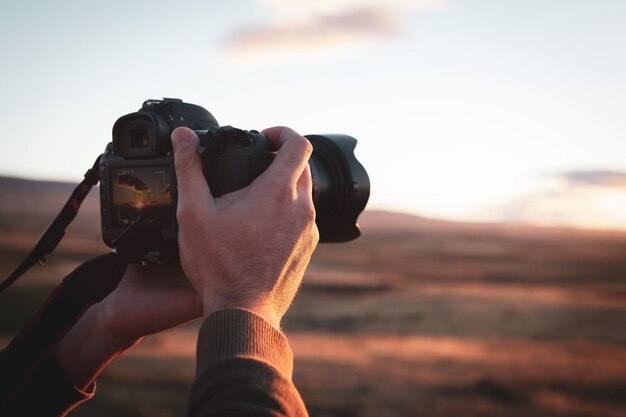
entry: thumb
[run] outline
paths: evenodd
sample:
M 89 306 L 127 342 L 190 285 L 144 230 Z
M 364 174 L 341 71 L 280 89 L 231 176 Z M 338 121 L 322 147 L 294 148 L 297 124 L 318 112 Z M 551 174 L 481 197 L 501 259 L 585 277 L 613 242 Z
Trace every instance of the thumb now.
M 174 155 L 174 161 L 178 187 L 178 211 L 186 208 L 197 207 L 197 203 L 202 207 L 206 207 L 208 202 L 212 202 L 212 198 L 209 187 L 203 174 L 201 157 L 196 151 L 199 141 L 195 132 L 188 128 L 184 127 L 179 127 L 173 131 L 171 136 Z

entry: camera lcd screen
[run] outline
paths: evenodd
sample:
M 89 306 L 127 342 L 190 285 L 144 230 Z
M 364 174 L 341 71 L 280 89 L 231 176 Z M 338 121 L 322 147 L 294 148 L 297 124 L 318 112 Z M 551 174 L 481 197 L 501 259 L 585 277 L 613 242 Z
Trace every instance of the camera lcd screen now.
M 135 221 L 139 216 L 148 216 L 152 213 L 160 211 L 164 207 L 172 205 L 172 180 L 169 166 L 146 166 L 142 167 L 111 169 L 111 176 L 112 202 L 110 219 L 112 227 L 127 227 Z

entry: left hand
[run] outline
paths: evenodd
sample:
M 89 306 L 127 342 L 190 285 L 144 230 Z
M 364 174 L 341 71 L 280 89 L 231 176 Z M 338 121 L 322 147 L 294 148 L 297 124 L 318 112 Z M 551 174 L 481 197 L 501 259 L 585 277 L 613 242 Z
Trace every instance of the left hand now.
M 108 333 L 121 346 L 134 344 L 138 338 L 180 325 L 202 315 L 202 304 L 199 297 L 185 276 L 180 265 L 176 263 L 172 264 L 141 266 L 136 264 L 129 265 L 126 274 L 116 289 L 100 303 L 94 306 L 97 310 L 101 324 Z
M 101 302 L 93 305 L 55 347 L 54 353 L 59 364 L 75 386 L 85 389 L 106 367 L 110 362 L 141 340 L 143 336 L 174 327 L 202 316 L 202 302 L 183 273 L 179 264 L 149 266 L 129 265 L 124 277 L 116 289 Z

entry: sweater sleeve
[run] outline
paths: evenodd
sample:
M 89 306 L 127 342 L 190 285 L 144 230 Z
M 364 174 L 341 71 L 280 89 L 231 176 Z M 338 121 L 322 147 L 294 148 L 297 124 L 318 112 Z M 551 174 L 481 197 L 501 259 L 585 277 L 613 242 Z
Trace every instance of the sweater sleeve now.
M 291 380 L 293 361 L 293 354 L 284 335 L 258 316 L 246 310 L 238 309 L 220 310 L 206 318 L 200 330 L 198 340 L 196 377 L 189 396 L 188 409 L 188 417 L 231 416 L 308 416 L 304 403 Z

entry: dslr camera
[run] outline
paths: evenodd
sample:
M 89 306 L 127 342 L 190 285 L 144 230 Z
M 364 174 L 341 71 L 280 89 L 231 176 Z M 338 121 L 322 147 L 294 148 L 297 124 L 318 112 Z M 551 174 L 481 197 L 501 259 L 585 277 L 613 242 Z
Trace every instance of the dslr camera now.
M 108 144 L 100 162 L 100 182 L 101 224 L 103 241 L 112 248 L 120 235 L 138 220 L 165 216 L 160 237 L 150 243 L 150 256 L 160 261 L 178 255 L 175 209 L 177 198 L 176 176 L 170 135 L 175 128 L 185 126 L 195 131 L 201 141 L 198 150 L 202 158 L 204 175 L 214 197 L 235 191 L 248 185 L 271 164 L 277 150 L 266 136 L 254 130 L 247 131 L 229 126 L 221 126 L 209 111 L 197 105 L 186 103 L 179 99 L 166 98 L 161 100 L 146 100 L 139 111 L 120 117 L 113 126 L 112 142 Z M 343 242 L 352 240 L 360 235 L 356 219 L 365 207 L 369 196 L 370 183 L 366 171 L 353 155 L 357 140 L 349 136 L 340 134 L 314 135 L 306 135 L 314 148 L 309 162 L 313 179 L 312 195 L 316 211 L 316 221 L 320 235 L 320 242 Z M 248 218 L 241 221 L 254 221 L 254 212 Z

